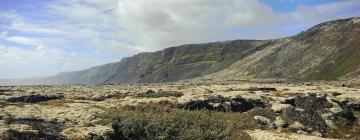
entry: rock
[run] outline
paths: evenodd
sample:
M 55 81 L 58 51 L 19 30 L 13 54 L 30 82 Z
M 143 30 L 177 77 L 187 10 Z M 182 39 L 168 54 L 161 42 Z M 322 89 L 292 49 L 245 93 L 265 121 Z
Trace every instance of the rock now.
M 320 133 L 316 132 L 314 132 L 310 134 L 318 137 L 323 137 L 324 135 Z
M 273 121 L 273 119 L 274 121 L 276 117 L 280 115 L 276 113 L 272 110 L 268 108 L 255 108 L 253 109 L 252 109 L 246 112 L 248 114 L 253 117 L 256 116 L 262 116 L 268 118 Z
M 298 122 L 295 122 L 295 123 L 289 126 L 289 130 L 290 129 L 296 132 L 297 132 L 301 130 L 301 131 L 306 130 L 306 127 L 302 124 Z
M 271 108 L 272 110 L 278 113 L 280 113 L 286 110 L 287 109 L 293 108 L 294 107 L 288 104 L 273 104 Z
M 354 111 L 360 111 L 360 101 L 356 102 L 349 102 L 347 105 L 348 108 Z
M 91 100 L 96 101 L 102 101 L 106 99 L 106 97 L 102 95 L 98 94 L 96 94 L 92 96 L 91 99 Z
M 251 136 L 251 138 L 254 140 L 330 140 L 327 138 L 323 138 L 315 136 L 306 135 L 294 133 L 281 133 L 269 130 L 262 130 L 256 129 L 258 130 L 250 130 L 246 132 Z
M 321 97 L 321 98 L 316 97 L 316 95 L 315 94 L 311 94 L 308 96 L 299 96 L 295 97 L 295 106 L 299 108 L 305 109 L 306 110 L 310 110 L 312 111 L 324 108 L 325 106 L 325 102 L 326 102 L 325 98 Z
M 63 98 L 63 96 L 49 95 L 44 95 L 36 94 L 34 95 L 25 96 L 15 97 L 11 97 L 6 100 L 8 102 L 16 102 L 33 103 L 43 102 L 45 101 L 54 100 Z
M 252 87 L 248 90 L 251 92 L 258 91 L 266 92 L 270 92 L 277 91 L 277 89 L 275 88 L 260 88 Z
M 347 119 L 348 120 L 354 122 L 352 121 L 356 121 L 356 118 L 350 109 L 343 103 L 342 102 L 329 97 L 326 98 L 329 103 L 332 104 L 332 107 L 328 109 L 328 110 L 336 116 L 338 117 L 342 117 Z
M 306 110 L 303 112 L 292 109 L 288 109 L 290 110 L 286 110 L 282 115 L 282 119 L 283 117 L 287 122 L 294 121 L 298 122 L 302 124 L 307 127 L 312 129 L 323 134 L 327 132 L 327 125 L 325 121 L 317 112 L 313 111 Z
M 288 104 L 294 106 L 295 106 L 295 98 L 286 98 L 288 99 L 284 99 L 283 101 L 280 102 L 284 104 Z
M 220 96 L 216 96 L 218 97 L 210 97 L 209 99 L 203 100 L 191 101 L 184 104 L 180 106 L 185 109 L 192 110 L 196 110 L 203 109 L 219 111 L 232 112 L 245 112 L 253 108 L 258 107 L 264 107 L 264 103 L 261 102 L 261 100 L 247 100 L 241 97 L 231 98 L 227 98 Z
M 335 118 L 334 114 L 330 113 L 324 113 L 326 114 L 322 114 L 321 116 L 325 121 L 325 122 L 327 125 L 328 126 L 331 128 L 336 128 L 335 124 L 334 121 L 335 123 Z
M 277 116 L 274 122 L 274 123 L 276 127 L 277 128 L 281 128 L 279 129 L 284 128 L 288 127 L 288 126 L 287 122 L 282 119 L 282 118 L 278 116 L 278 118 Z
M 254 118 L 258 123 L 264 127 L 269 129 L 273 129 L 275 126 L 275 124 L 269 119 L 265 117 L 261 116 L 254 116 Z

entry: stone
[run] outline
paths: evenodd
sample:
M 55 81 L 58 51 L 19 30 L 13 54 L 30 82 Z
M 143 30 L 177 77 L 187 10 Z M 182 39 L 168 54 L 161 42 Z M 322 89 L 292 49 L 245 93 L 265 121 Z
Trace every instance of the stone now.
M 256 116 L 262 116 L 268 118 L 273 121 L 279 114 L 275 113 L 274 111 L 269 108 L 255 108 L 253 109 L 252 109 L 246 112 L 248 114 L 253 117 Z
M 271 107 L 272 110 L 278 113 L 280 113 L 288 109 L 289 109 L 294 107 L 288 104 L 273 104 Z
M 295 123 L 289 126 L 289 128 L 295 131 L 296 132 L 298 132 L 300 130 L 306 130 L 306 127 L 302 124 L 298 122 L 295 122 Z
M 321 116 L 325 121 L 326 125 L 331 128 L 336 128 L 336 126 L 334 122 L 335 122 L 335 118 L 334 114 L 330 113 L 324 113 L 326 114 L 322 114 Z
M 34 95 L 25 96 L 15 97 L 11 97 L 7 99 L 7 102 L 16 102 L 33 103 L 43 102 L 45 101 L 54 100 L 63 98 L 63 96 L 49 95 L 44 95 L 36 94 Z
M 316 95 L 315 94 L 311 94 L 308 96 L 299 96 L 295 97 L 295 105 L 297 108 L 301 108 L 307 110 L 311 110 L 311 111 L 320 109 L 324 108 L 326 100 L 325 99 L 325 98 L 320 97 L 322 98 L 316 97 Z
M 275 126 L 277 127 L 275 128 L 281 128 L 279 129 L 284 128 L 288 127 L 288 126 L 287 122 L 280 117 L 279 116 L 277 117 L 276 118 L 274 122 Z
M 311 130 L 317 131 L 323 134 L 327 132 L 327 125 L 325 121 L 320 115 L 318 112 L 306 110 L 302 112 L 292 109 L 290 109 L 283 112 L 282 117 L 283 118 L 286 120 L 292 121 L 296 121 L 302 124 L 307 127 L 313 129 Z
M 275 126 L 275 124 L 269 119 L 265 117 L 261 116 L 254 116 L 254 118 L 258 123 L 264 127 L 269 129 L 273 129 Z
M 210 97 L 207 99 L 203 100 L 199 100 L 187 102 L 182 105 L 181 104 L 182 108 L 190 110 L 198 110 L 203 109 L 219 111 L 230 112 L 245 112 L 253 108 L 258 107 L 264 107 L 264 103 L 261 102 L 261 100 L 248 100 L 241 97 L 231 98 L 227 98 L 220 96 L 216 96 L 218 97 Z

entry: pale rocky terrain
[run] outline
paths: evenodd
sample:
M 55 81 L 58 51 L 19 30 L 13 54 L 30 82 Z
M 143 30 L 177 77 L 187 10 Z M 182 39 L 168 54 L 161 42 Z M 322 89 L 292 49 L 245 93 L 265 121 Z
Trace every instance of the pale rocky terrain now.
M 116 109 L 126 106 L 136 106 L 140 104 L 149 104 L 167 101 L 177 105 L 182 109 L 190 110 L 205 109 L 216 111 L 235 112 L 242 112 L 252 115 L 254 120 L 259 123 L 259 127 L 253 130 L 245 130 L 252 138 L 261 140 L 268 139 L 327 139 L 334 138 L 333 134 L 343 135 L 343 139 L 359 139 L 360 129 L 359 117 L 360 105 L 360 86 L 356 84 L 351 84 L 335 82 L 293 83 L 242 83 L 193 84 L 177 83 L 151 84 L 96 85 L 46 86 L 6 86 L 0 87 L 0 138 L 15 137 L 8 134 L 17 134 L 34 136 L 45 139 L 114 139 L 111 135 L 115 132 L 111 124 L 99 123 L 108 109 Z M 178 93 L 178 95 L 163 97 L 154 97 L 162 91 Z M 338 125 L 344 123 L 352 128 L 345 131 Z M 138 95 L 152 95 L 146 98 Z

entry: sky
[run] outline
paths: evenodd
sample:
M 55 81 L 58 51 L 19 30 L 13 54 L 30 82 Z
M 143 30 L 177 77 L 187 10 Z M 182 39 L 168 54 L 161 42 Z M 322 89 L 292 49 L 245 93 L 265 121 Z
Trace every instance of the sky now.
M 313 26 L 322 22 L 336 19 L 360 16 L 360 0 L 1 0 L 0 5 L 0 78 L 24 78 L 53 75 L 62 72 L 80 70 L 107 63 L 120 61 L 124 57 L 128 57 L 140 52 L 158 51 L 165 48 L 184 44 L 220 41 L 239 39 L 272 39 L 294 35 Z

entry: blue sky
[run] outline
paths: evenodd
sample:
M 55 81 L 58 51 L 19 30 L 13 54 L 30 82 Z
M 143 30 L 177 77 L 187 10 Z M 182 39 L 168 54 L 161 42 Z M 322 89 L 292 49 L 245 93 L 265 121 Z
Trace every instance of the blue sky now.
M 356 16 L 360 16 L 360 0 L 354 0 L 219 0 L 121 0 L 54 0 L 50 1 L 38 0 L 3 0 L 0 4 L 0 78 L 20 78 L 53 75 L 61 72 L 79 70 L 106 63 L 119 61 L 123 57 L 130 56 L 140 52 L 160 50 L 164 48 L 184 44 L 240 39 L 269 39 L 283 37 L 296 34 L 312 26 L 325 21 Z

